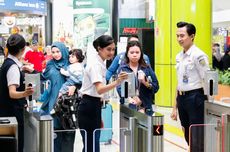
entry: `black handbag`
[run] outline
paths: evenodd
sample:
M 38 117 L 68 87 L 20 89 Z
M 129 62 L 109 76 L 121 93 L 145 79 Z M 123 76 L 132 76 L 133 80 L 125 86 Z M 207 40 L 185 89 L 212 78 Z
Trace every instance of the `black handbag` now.
M 81 99 L 81 98 L 78 93 L 73 94 L 75 95 L 69 96 L 67 95 L 69 94 L 64 94 L 58 98 L 54 106 L 54 111 L 56 112 L 52 115 L 56 115 L 60 121 L 63 129 L 77 129 L 78 127 L 78 119 L 77 114 L 78 104 L 80 103 Z

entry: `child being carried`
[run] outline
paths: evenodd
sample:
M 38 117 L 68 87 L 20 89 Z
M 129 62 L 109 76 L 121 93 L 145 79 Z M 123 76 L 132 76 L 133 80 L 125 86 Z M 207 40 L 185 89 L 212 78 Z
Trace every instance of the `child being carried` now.
M 59 97 L 63 94 L 67 93 L 68 91 L 68 87 L 71 86 L 78 84 L 82 84 L 83 71 L 83 67 L 82 63 L 84 59 L 84 56 L 81 49 L 72 49 L 74 50 L 70 51 L 69 60 L 70 64 L 67 68 L 67 70 L 65 70 L 62 68 L 61 67 L 60 72 L 61 74 L 66 76 L 67 77 L 66 81 L 62 86 L 59 92 Z

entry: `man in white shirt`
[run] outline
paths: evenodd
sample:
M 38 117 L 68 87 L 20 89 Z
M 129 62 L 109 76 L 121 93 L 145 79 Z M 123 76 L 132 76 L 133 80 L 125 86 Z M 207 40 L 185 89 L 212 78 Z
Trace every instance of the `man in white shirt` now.
M 185 138 L 192 152 L 204 152 L 203 145 L 204 141 L 203 134 L 203 127 L 192 127 L 190 135 L 189 133 L 189 129 L 191 125 L 204 124 L 204 101 L 208 98 L 204 95 L 203 86 L 203 82 L 205 71 L 209 70 L 208 57 L 204 52 L 194 45 L 193 41 L 194 41 L 196 30 L 195 26 L 193 24 L 184 22 L 177 22 L 177 30 L 176 34 L 178 43 L 182 46 L 183 50 L 177 54 L 176 59 L 176 66 L 178 83 L 176 93 L 177 94 L 176 98 L 176 102 L 172 112 L 171 117 L 173 120 L 177 120 L 177 111 L 178 109 L 179 116 L 184 133 Z M 199 132 L 199 140 L 197 137 L 198 130 Z

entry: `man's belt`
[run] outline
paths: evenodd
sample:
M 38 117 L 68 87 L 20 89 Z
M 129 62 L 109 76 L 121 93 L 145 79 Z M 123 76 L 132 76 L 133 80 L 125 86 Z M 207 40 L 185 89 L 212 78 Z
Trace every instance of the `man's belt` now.
M 193 93 L 198 92 L 202 92 L 203 94 L 204 90 L 203 92 L 203 88 L 198 88 L 200 89 L 196 89 L 187 91 L 178 91 L 178 94 L 181 96 L 187 95 Z

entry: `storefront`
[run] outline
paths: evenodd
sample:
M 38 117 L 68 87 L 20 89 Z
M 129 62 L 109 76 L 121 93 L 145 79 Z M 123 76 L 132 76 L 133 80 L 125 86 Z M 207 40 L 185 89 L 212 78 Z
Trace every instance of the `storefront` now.
M 5 46 L 5 42 L 9 35 L 13 33 L 19 33 L 25 37 L 26 41 L 30 42 L 35 39 L 38 41 L 41 46 L 45 44 L 45 17 L 47 14 L 47 0 L 0 0 L 0 45 Z

